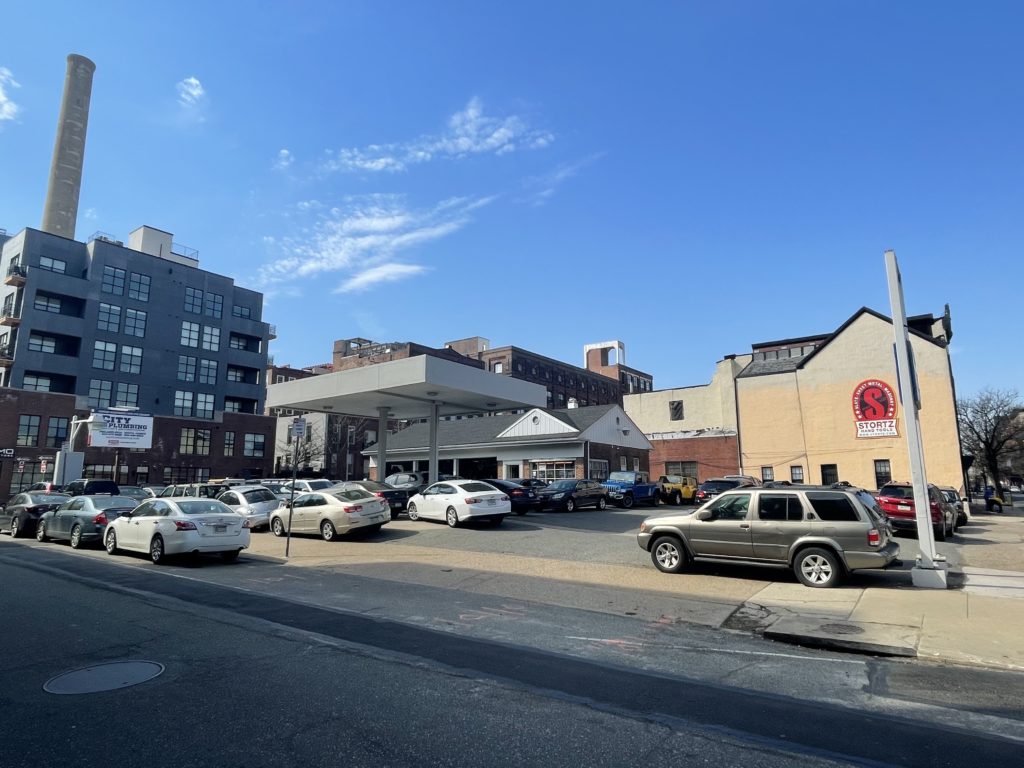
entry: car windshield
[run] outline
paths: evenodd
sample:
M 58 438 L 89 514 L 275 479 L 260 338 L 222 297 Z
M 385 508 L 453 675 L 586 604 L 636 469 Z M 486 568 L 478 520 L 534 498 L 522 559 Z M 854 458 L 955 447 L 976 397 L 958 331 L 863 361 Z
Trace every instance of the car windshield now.
M 609 474 L 608 481 L 633 482 L 636 476 L 637 475 L 633 472 L 616 471 Z
M 261 488 L 247 491 L 242 494 L 247 502 L 252 503 L 256 503 L 270 501 L 276 501 L 277 497 L 269 489 Z
M 700 490 L 719 492 L 731 489 L 735 487 L 739 484 L 738 481 L 726 480 L 721 480 L 717 481 L 706 481 L 700 485 Z
M 328 489 L 334 485 L 328 480 L 314 480 L 308 482 L 310 490 L 317 491 Z
M 330 494 L 342 501 L 358 502 L 374 498 L 369 492 L 356 488 L 332 491 Z
M 31 493 L 29 496 L 33 505 L 42 504 L 60 504 L 72 498 L 66 495 L 49 493 Z
M 461 485 L 462 490 L 473 493 L 488 492 L 494 492 L 497 490 L 492 486 L 482 482 L 469 482 Z
M 392 490 L 393 486 L 383 483 L 372 481 L 360 481 L 352 483 L 357 486 L 369 491 L 377 491 Z
M 130 498 L 122 498 L 118 496 L 106 496 L 102 497 L 95 497 L 91 499 L 93 506 L 98 509 L 121 508 L 131 508 L 135 506 L 134 500 Z
M 567 490 L 574 489 L 576 485 L 576 480 L 559 480 L 548 485 L 547 488 L 554 490 Z
M 183 514 L 189 515 L 212 514 L 236 514 L 230 507 L 216 500 L 179 500 L 176 504 Z
M 878 496 L 900 499 L 913 499 L 913 488 L 909 486 L 884 486 L 879 492 Z

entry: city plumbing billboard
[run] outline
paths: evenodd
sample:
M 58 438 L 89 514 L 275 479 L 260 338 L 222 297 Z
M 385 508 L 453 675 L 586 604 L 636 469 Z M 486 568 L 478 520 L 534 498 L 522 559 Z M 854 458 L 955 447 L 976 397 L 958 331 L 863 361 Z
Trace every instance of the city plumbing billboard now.
M 147 449 L 152 448 L 153 417 L 148 415 L 102 412 L 96 412 L 90 424 L 89 443 L 92 447 L 136 448 Z

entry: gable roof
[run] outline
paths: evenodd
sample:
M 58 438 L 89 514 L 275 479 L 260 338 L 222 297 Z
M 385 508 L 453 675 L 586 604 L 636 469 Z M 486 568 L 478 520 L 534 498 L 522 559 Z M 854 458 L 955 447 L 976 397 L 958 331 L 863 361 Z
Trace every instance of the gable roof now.
M 523 442 L 524 437 L 498 437 L 507 429 L 524 418 L 525 414 L 509 414 L 438 422 L 438 446 L 443 447 L 482 444 Z M 614 404 L 567 409 L 536 409 L 574 428 L 574 431 L 553 433 L 549 436 L 539 435 L 529 439 L 538 442 L 554 439 L 560 440 L 573 439 L 590 427 L 611 410 L 619 407 Z M 425 422 L 418 422 L 387 437 L 387 449 L 396 451 L 427 448 L 429 440 L 429 425 Z M 362 453 L 369 454 L 375 453 L 375 446 L 368 446 Z
M 862 307 L 832 333 L 824 337 L 804 337 L 808 339 L 823 338 L 825 339 L 808 354 L 779 360 L 759 360 L 751 361 L 736 377 L 741 378 L 789 372 L 802 368 L 815 356 L 839 336 L 865 313 L 892 325 L 892 319 L 878 312 L 867 307 Z M 948 346 L 945 341 L 922 332 L 914 328 L 907 328 L 910 334 L 930 342 L 940 347 Z M 766 344 L 759 344 L 751 348 L 758 348 Z

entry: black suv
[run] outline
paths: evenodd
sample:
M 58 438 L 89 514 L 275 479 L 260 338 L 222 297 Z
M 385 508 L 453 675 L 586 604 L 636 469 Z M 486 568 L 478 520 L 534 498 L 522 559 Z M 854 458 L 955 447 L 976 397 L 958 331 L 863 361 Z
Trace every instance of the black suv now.
M 84 479 L 76 479 L 64 487 L 63 493 L 70 496 L 102 494 L 120 495 L 119 487 L 116 482 L 112 480 L 96 479 Z

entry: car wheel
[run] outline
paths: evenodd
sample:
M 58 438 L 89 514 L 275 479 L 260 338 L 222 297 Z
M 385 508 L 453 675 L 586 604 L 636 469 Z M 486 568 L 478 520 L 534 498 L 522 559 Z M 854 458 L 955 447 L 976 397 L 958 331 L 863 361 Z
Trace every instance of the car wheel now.
M 675 491 L 672 496 L 672 504 L 678 506 L 682 504 L 682 497 L 680 491 Z
M 410 504 L 408 507 L 408 513 L 409 519 L 415 521 L 419 519 L 419 514 L 415 504 Z
M 940 525 L 933 528 L 934 532 L 935 539 L 938 541 L 945 541 L 947 538 L 947 528 L 945 519 L 943 519 Z
M 686 568 L 690 556 L 679 538 L 672 536 L 662 536 L 654 541 L 651 548 L 651 554 L 652 562 L 658 570 L 667 573 L 680 573 Z
M 106 552 L 110 555 L 115 555 L 118 551 L 116 536 L 115 530 L 111 529 L 107 531 L 104 543 Z
M 398 519 L 400 512 L 400 511 L 393 509 L 392 509 L 390 513 L 390 520 L 394 521 Z
M 958 527 L 962 527 L 968 524 L 968 519 L 966 515 L 962 512 L 958 514 L 957 523 Z
M 604 510 L 607 506 L 607 502 L 604 496 L 600 496 L 597 502 L 596 508 L 599 510 Z
M 651 503 L 651 507 L 656 507 L 661 504 L 661 500 L 659 495 L 656 491 L 652 496 Z
M 164 542 L 161 536 L 157 534 L 151 541 L 149 550 L 150 558 L 153 563 L 158 565 L 163 563 L 165 561 Z
M 21 529 L 20 521 L 17 515 L 14 515 L 11 520 L 10 527 L 10 534 L 12 538 L 19 538 Z
M 620 503 L 622 507 L 628 509 L 633 507 L 634 500 L 632 495 L 625 495 L 622 499 Z
M 992 502 L 991 510 L 997 513 L 1002 513 L 1002 504 L 998 502 Z
M 285 535 L 285 531 L 283 521 L 280 517 L 275 517 L 271 522 L 271 530 L 274 535 L 278 537 L 281 537 Z
M 82 543 L 81 539 L 82 531 L 81 525 L 75 524 L 72 529 L 70 535 L 70 546 L 74 549 L 79 549 Z
M 565 504 L 565 512 L 571 512 L 575 511 L 576 505 L 575 501 L 571 498 L 568 498 Z
M 383 524 L 373 524 L 375 525 L 366 526 L 365 529 L 366 533 L 371 535 L 379 533 L 382 530 Z
M 36 536 L 37 541 L 42 542 L 46 542 L 48 539 L 45 532 L 45 522 L 41 520 L 37 523 Z
M 523 516 L 526 514 L 527 510 L 524 508 L 520 508 L 515 510 L 515 514 L 519 516 Z
M 808 587 L 819 588 L 833 587 L 841 581 L 843 573 L 839 559 L 832 551 L 821 548 L 812 547 L 801 550 L 797 555 L 794 562 L 794 572 L 799 581 Z
M 457 513 L 454 507 L 449 507 L 446 512 L 446 521 L 449 527 L 453 528 L 457 527 L 459 523 L 459 519 Z
M 504 520 L 505 515 L 500 515 L 489 519 L 493 525 L 498 526 L 502 524 Z
M 229 550 L 220 552 L 220 556 L 223 561 L 228 562 L 232 562 L 236 561 L 239 555 L 241 550 Z
M 336 536 L 336 530 L 333 523 L 329 520 L 324 520 L 321 524 L 320 529 L 322 537 L 324 541 L 332 541 Z

